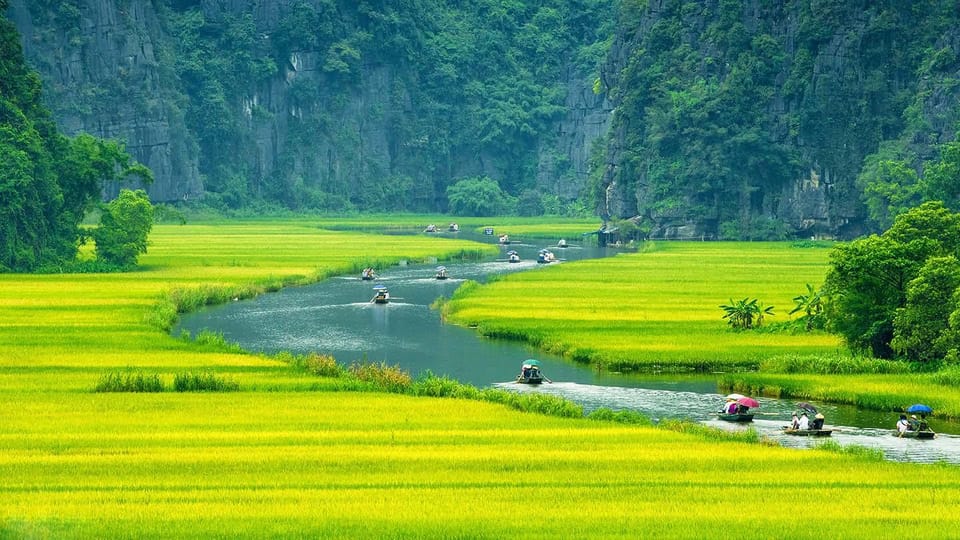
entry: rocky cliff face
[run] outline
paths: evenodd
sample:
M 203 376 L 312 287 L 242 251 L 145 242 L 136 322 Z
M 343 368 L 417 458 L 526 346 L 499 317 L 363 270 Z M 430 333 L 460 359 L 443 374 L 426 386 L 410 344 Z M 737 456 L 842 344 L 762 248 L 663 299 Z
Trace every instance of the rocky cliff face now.
M 154 201 L 173 201 L 197 195 L 202 191 L 195 144 L 185 128 L 182 116 L 171 100 L 178 94 L 175 85 L 160 71 L 157 52 L 162 33 L 153 4 L 139 1 L 118 3 L 108 0 L 83 1 L 75 11 L 59 10 L 23 0 L 12 0 L 9 15 L 21 32 L 26 57 L 42 74 L 48 101 L 62 130 L 69 135 L 84 132 L 100 137 L 122 140 L 132 157 L 154 170 L 155 182 L 147 188 Z M 105 196 L 114 196 L 119 186 L 107 186 Z
M 153 201 L 178 201 L 195 198 L 212 189 L 225 200 L 239 192 L 282 199 L 293 207 L 374 206 L 387 211 L 391 200 L 422 209 L 443 210 L 444 188 L 452 179 L 484 174 L 499 178 L 516 173 L 514 165 L 498 152 L 423 136 L 416 128 L 422 114 L 416 94 L 419 82 L 409 66 L 365 58 L 349 86 L 327 68 L 328 51 L 304 46 L 277 63 L 275 75 L 265 80 L 246 80 L 246 87 L 227 96 L 219 115 L 231 126 L 229 140 L 203 138 L 196 128 L 197 118 L 184 118 L 193 100 L 203 99 L 173 72 L 174 30 L 168 23 L 171 5 L 149 1 L 75 0 L 62 4 L 13 0 L 9 15 L 22 33 L 26 56 L 43 76 L 53 112 L 66 133 L 84 132 L 125 141 L 128 152 L 155 172 L 156 181 L 148 190 Z M 588 83 L 569 70 L 567 112 L 557 121 L 556 135 L 537 142 L 536 187 L 569 199 L 577 197 L 584 186 L 590 143 L 605 131 L 609 107 L 589 90 Z M 224 2 L 200 2 L 200 10 L 209 22 L 251 16 L 261 54 L 270 55 L 271 40 L 293 3 L 232 0 Z M 457 130 L 452 118 L 446 132 Z
M 649 171 L 676 166 L 672 155 L 657 155 L 660 133 L 653 134 L 646 123 L 671 114 L 668 102 L 645 101 L 645 95 L 667 92 L 683 93 L 672 86 L 669 77 L 677 77 L 690 88 L 705 80 L 710 99 L 722 99 L 741 66 L 730 67 L 746 53 L 776 67 L 769 93 L 762 98 L 763 118 L 750 127 L 762 133 L 762 145 L 781 148 L 789 161 L 776 178 L 754 183 L 748 178 L 741 187 L 741 219 L 785 223 L 799 237 L 820 236 L 848 238 L 866 232 L 866 213 L 856 181 L 867 155 L 877 152 L 881 142 L 908 137 L 918 155 L 929 155 L 931 144 L 953 139 L 957 115 L 954 86 L 948 82 L 956 76 L 956 65 L 938 81 L 916 80 L 925 59 L 914 51 L 940 49 L 954 53 L 945 55 L 955 64 L 954 25 L 944 24 L 956 15 L 934 2 L 916 10 L 899 3 L 833 2 L 737 3 L 733 11 L 723 2 L 684 3 L 671 0 L 653 0 L 634 10 L 620 28 L 602 77 L 617 111 L 608 142 L 598 213 L 611 219 L 635 217 L 649 225 L 651 237 L 690 238 L 723 236 L 717 213 L 702 209 L 711 205 L 709 190 L 678 194 L 682 204 L 663 205 L 666 194 L 649 180 Z M 671 49 L 687 48 L 700 62 L 698 66 L 656 66 L 649 51 L 664 39 L 675 39 Z M 721 163 L 736 175 L 745 161 Z M 660 86 L 629 88 L 637 79 Z M 764 45 L 775 51 L 765 58 L 758 53 Z M 685 134 L 674 133 L 683 145 L 691 141 Z M 724 147 L 719 137 L 709 151 Z M 641 159 L 634 152 L 645 144 Z M 635 73 L 649 68 L 644 79 Z M 662 68 L 662 76 L 648 74 Z M 639 111 L 635 102 L 645 103 Z

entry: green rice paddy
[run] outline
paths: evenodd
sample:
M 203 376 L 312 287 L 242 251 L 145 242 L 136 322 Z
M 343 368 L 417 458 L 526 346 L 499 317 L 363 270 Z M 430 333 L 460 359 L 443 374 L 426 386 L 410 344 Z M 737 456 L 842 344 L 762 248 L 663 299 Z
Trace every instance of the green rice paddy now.
M 347 391 L 336 380 L 308 375 L 280 361 L 171 337 L 162 330 L 168 309 L 303 283 L 372 263 L 457 255 L 483 248 L 467 242 L 429 237 L 387 237 L 321 230 L 318 222 L 304 220 L 156 227 L 139 272 L 104 275 L 0 275 L 0 538 L 288 537 L 383 538 L 731 538 L 942 538 L 960 522 L 960 468 L 944 465 L 910 465 L 824 450 L 798 451 L 665 429 L 522 413 L 491 402 Z M 168 387 L 179 372 L 212 373 L 238 383 L 240 390 L 223 393 L 93 393 L 100 376 L 120 369 L 157 373 Z M 720 294 L 719 302 L 741 295 L 757 296 L 774 305 L 797 293 L 788 286 L 774 295 L 765 288 L 749 289 Z M 611 271 L 623 272 L 636 255 L 614 259 Z M 686 307 L 676 321 L 698 323 L 695 309 Z M 558 268 L 540 274 L 559 287 Z M 698 287 L 692 275 L 681 290 Z

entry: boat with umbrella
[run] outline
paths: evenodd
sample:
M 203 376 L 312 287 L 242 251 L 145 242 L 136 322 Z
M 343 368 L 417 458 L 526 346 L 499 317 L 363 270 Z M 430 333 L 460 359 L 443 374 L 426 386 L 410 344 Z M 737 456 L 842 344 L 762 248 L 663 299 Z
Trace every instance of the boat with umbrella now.
M 823 422 L 824 418 L 814 405 L 807 402 L 802 402 L 797 404 L 797 408 L 814 416 L 814 420 L 807 429 L 795 428 L 792 426 L 784 426 L 783 429 L 784 434 L 796 436 L 829 437 L 835 429 L 823 428 Z
M 935 438 L 937 434 L 929 427 L 925 417 L 933 412 L 932 408 L 924 404 L 914 404 L 905 409 L 906 413 L 911 414 L 908 430 L 902 431 L 896 430 L 893 435 L 899 438 L 923 439 L 927 440 Z M 919 420 L 915 415 L 920 414 Z
M 541 365 L 539 361 L 534 359 L 528 359 L 523 362 L 520 375 L 517 376 L 516 383 L 538 385 L 545 381 L 552 384 L 552 381 L 543 375 L 541 371 Z
M 444 266 L 438 266 L 436 269 L 435 279 L 440 280 L 444 280 L 448 279 L 447 268 Z
M 753 421 L 754 413 L 748 411 L 751 408 L 758 408 L 760 405 L 758 401 L 750 397 L 739 394 L 729 394 L 726 398 L 727 401 L 722 410 L 718 412 L 718 419 L 731 422 L 749 422 Z

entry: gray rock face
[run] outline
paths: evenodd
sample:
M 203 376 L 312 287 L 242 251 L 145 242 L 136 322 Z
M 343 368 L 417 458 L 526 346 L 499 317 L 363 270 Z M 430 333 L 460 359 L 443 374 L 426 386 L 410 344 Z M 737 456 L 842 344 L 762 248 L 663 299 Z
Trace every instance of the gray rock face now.
M 26 57 L 41 73 L 48 102 L 62 130 L 69 135 L 84 132 L 103 138 L 114 138 L 124 142 L 127 150 L 135 159 L 154 170 L 155 182 L 147 188 L 153 201 L 173 201 L 200 195 L 202 188 L 194 142 L 185 127 L 182 116 L 168 99 L 177 92 L 160 72 L 156 51 L 160 25 L 152 3 L 138 1 L 118 3 L 108 0 L 81 1 L 79 13 L 73 20 L 37 21 L 37 17 L 54 17 L 24 0 L 12 0 L 9 15 L 21 32 Z M 107 186 L 105 196 L 114 196 L 120 186 Z

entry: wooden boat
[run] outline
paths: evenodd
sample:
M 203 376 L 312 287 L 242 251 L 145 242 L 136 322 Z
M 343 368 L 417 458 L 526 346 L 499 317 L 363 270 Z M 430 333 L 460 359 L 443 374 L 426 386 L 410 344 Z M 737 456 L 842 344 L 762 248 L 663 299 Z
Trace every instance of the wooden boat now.
M 444 266 L 439 266 L 441 267 L 437 267 L 435 278 L 438 280 L 444 280 L 448 279 L 447 270 Z
M 528 359 L 522 364 L 521 373 L 517 376 L 516 383 L 538 385 L 545 381 L 552 382 L 548 378 L 544 377 L 540 370 L 540 362 L 534 359 Z
M 717 417 L 721 420 L 732 422 L 753 422 L 754 413 L 730 413 L 720 412 Z
M 932 439 L 936 437 L 936 433 L 931 430 L 908 430 L 902 433 L 894 432 L 893 435 L 899 438 L 924 439 Z
M 377 304 L 385 304 L 389 303 L 390 296 L 387 288 L 381 285 L 374 288 L 375 292 L 374 296 L 370 301 Z
M 802 436 L 825 437 L 830 437 L 834 429 L 796 429 L 785 425 L 784 429 L 784 433 L 789 435 Z
M 515 251 L 512 250 L 508 252 L 508 262 L 513 263 L 518 263 L 520 262 L 520 258 L 519 254 Z
M 542 375 L 538 369 L 530 369 L 525 377 L 524 374 L 518 375 L 516 382 L 518 383 L 535 385 L 542 384 L 543 380 L 544 380 Z

